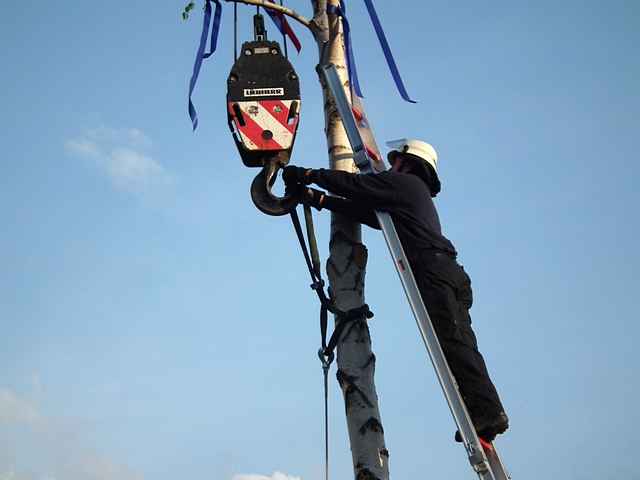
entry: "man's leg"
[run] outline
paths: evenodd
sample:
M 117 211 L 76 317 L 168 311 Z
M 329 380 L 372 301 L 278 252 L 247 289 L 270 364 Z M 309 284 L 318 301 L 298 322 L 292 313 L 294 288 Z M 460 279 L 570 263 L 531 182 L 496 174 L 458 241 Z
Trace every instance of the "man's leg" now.
M 476 338 L 471 326 L 469 311 L 472 301 L 469 279 L 464 272 L 453 260 L 447 259 L 440 265 L 436 263 L 430 265 L 428 271 L 416 272 L 419 287 L 446 358 L 455 377 L 472 419 L 478 431 L 487 430 L 487 436 L 491 436 L 489 430 L 496 424 L 496 430 L 504 430 L 501 425 L 506 422 L 502 405 L 494 385 L 489 376 L 484 359 L 478 349 Z

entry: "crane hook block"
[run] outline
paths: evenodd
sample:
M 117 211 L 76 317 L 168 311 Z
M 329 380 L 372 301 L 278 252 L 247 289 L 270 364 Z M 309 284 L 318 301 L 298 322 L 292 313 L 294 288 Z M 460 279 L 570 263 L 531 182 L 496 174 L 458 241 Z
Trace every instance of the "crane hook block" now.
M 301 100 L 298 76 L 291 64 L 282 54 L 279 44 L 272 41 L 258 40 L 243 43 L 240 56 L 234 63 L 227 81 L 227 106 L 229 126 L 243 162 L 248 167 L 262 167 L 262 170 L 254 180 L 251 187 L 252 200 L 258 209 L 269 215 L 285 215 L 297 204 L 297 199 L 292 196 L 277 197 L 271 191 L 277 175 L 277 171 L 288 163 L 294 143 L 298 126 Z

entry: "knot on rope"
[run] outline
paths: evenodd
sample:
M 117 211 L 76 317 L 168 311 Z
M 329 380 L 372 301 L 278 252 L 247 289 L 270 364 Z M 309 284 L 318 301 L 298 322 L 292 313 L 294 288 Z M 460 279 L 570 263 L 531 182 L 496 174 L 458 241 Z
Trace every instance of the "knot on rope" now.
M 357 320 L 363 317 L 367 319 L 373 318 L 374 314 L 369 308 L 368 304 L 363 304 L 362 306 L 351 309 L 345 312 L 341 311 L 338 311 L 337 316 L 339 321 L 350 321 Z
M 334 351 L 341 336 L 347 326 L 354 321 L 365 321 L 368 319 L 373 318 L 374 314 L 370 309 L 367 303 L 361 306 L 345 311 L 334 309 L 333 312 L 336 316 L 336 326 L 328 342 L 326 342 L 326 323 L 323 329 L 322 342 L 322 347 L 318 353 L 324 368 L 330 366 L 334 358 Z

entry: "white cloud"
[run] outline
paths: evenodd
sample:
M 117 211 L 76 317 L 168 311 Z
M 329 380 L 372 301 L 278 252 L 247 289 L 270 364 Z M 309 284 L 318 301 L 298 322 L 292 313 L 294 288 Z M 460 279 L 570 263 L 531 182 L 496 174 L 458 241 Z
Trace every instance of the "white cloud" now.
M 108 158 L 107 169 L 110 176 L 117 186 L 127 189 L 134 189 L 138 187 L 148 188 L 156 184 L 165 184 L 170 182 L 170 178 L 164 168 L 150 157 L 129 148 L 119 148 L 112 151 Z
M 85 135 L 88 138 L 96 142 L 103 144 L 125 144 L 133 147 L 146 149 L 152 147 L 152 141 L 143 131 L 137 128 L 123 129 L 118 129 L 102 126 L 100 127 L 86 130 Z
M 103 172 L 108 176 L 116 188 L 129 191 L 144 192 L 152 188 L 169 185 L 172 180 L 171 176 L 162 165 L 150 156 L 147 151 L 152 145 L 151 139 L 138 129 L 115 129 L 107 127 L 100 127 L 85 131 L 83 135 L 65 142 L 65 149 L 69 154 L 90 160 Z
M 42 418 L 36 408 L 26 400 L 19 397 L 12 391 L 7 389 L 0 389 L 0 424 L 5 423 L 27 424 L 34 425 Z
M 285 474 L 281 472 L 276 471 L 271 476 L 267 476 L 255 474 L 242 474 L 234 475 L 233 480 L 301 480 L 301 477 L 296 477 Z
M 135 145 L 145 148 L 150 148 L 152 144 L 151 139 L 144 134 L 141 130 L 135 128 L 129 129 L 127 133 L 129 138 L 129 141 Z
M 126 466 L 120 465 L 105 457 L 86 452 L 82 455 L 77 455 L 70 459 L 57 470 L 56 475 L 57 478 L 65 479 L 102 480 L 144 480 L 144 475 L 134 472 Z
M 28 473 L 19 473 L 12 470 L 9 470 L 5 472 L 0 472 L 0 480 L 56 480 L 51 477 L 42 477 L 42 479 L 38 479 L 35 475 Z
M 29 383 L 32 388 L 35 395 L 37 395 L 41 393 L 43 389 L 43 387 L 40 375 L 38 372 L 35 372 L 31 375 Z
M 5 425 L 11 428 L 0 428 L 0 453 L 0 480 L 144 480 L 143 475 L 127 466 L 94 451 L 89 445 L 91 441 L 72 419 L 54 418 L 44 415 L 36 405 L 7 388 L 0 388 L 0 426 Z M 16 434 L 21 440 L 16 441 Z
M 57 418 L 44 414 L 38 405 L 7 388 L 0 388 L 0 480 L 144 480 L 143 474 L 122 463 L 97 452 L 89 445 L 95 443 L 87 436 L 85 423 L 77 423 L 73 418 Z M 302 480 L 301 478 L 276 471 L 270 476 L 255 474 L 238 474 L 233 476 L 231 480 Z M 20 442 L 12 441 L 17 433 L 20 437 Z M 41 380 L 37 376 L 37 384 L 40 389 Z
M 102 153 L 100 149 L 96 143 L 88 139 L 80 138 L 81 139 L 71 140 L 65 142 L 65 148 L 68 152 L 76 154 L 80 156 L 90 157 L 94 158 L 99 157 Z

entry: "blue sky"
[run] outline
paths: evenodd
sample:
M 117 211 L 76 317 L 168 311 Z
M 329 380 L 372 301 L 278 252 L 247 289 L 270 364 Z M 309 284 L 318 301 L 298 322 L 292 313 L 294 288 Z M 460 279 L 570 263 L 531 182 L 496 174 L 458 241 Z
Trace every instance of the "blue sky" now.
M 322 479 L 322 401 L 317 308 L 289 221 L 260 215 L 249 199 L 248 186 L 256 171 L 243 167 L 228 133 L 224 108 L 225 80 L 232 63 L 231 7 L 225 3 L 219 52 L 205 63 L 194 98 L 200 115 L 200 128 L 192 134 L 186 111 L 186 93 L 201 22 L 200 8 L 186 24 L 179 19 L 182 2 L 20 2 L 0 22 L 3 162 L 0 180 L 0 263 L 0 478 L 16 480 L 216 478 L 221 480 Z M 349 1 L 356 56 L 368 111 L 379 141 L 406 136 L 424 138 L 438 149 L 443 189 L 437 203 L 446 235 L 454 242 L 473 281 L 475 300 L 472 316 L 482 350 L 512 421 L 512 428 L 498 443 L 514 479 L 555 478 L 640 478 L 634 450 L 638 395 L 637 316 L 639 206 L 637 148 L 640 112 L 640 8 L 636 2 L 494 2 L 490 7 L 471 2 L 376 2 L 408 89 L 418 105 L 405 104 L 397 95 L 362 4 Z M 369 255 L 366 297 L 376 315 L 370 326 L 377 358 L 377 384 L 393 477 L 473 478 L 462 448 L 452 441 L 454 427 L 379 233 L 364 229 Z M 302 121 L 291 163 L 317 167 L 326 165 L 321 96 L 315 74 L 316 50 L 308 34 L 297 28 L 305 48 L 293 61 L 300 76 L 303 98 Z M 332 476 L 349 477 L 351 466 L 341 396 L 334 380 L 331 387 Z M 329 216 L 323 213 L 317 226 L 326 259 Z M 248 37 L 249 9 L 243 9 L 241 38 Z M 299 0 L 289 4 L 307 16 L 311 6 Z

